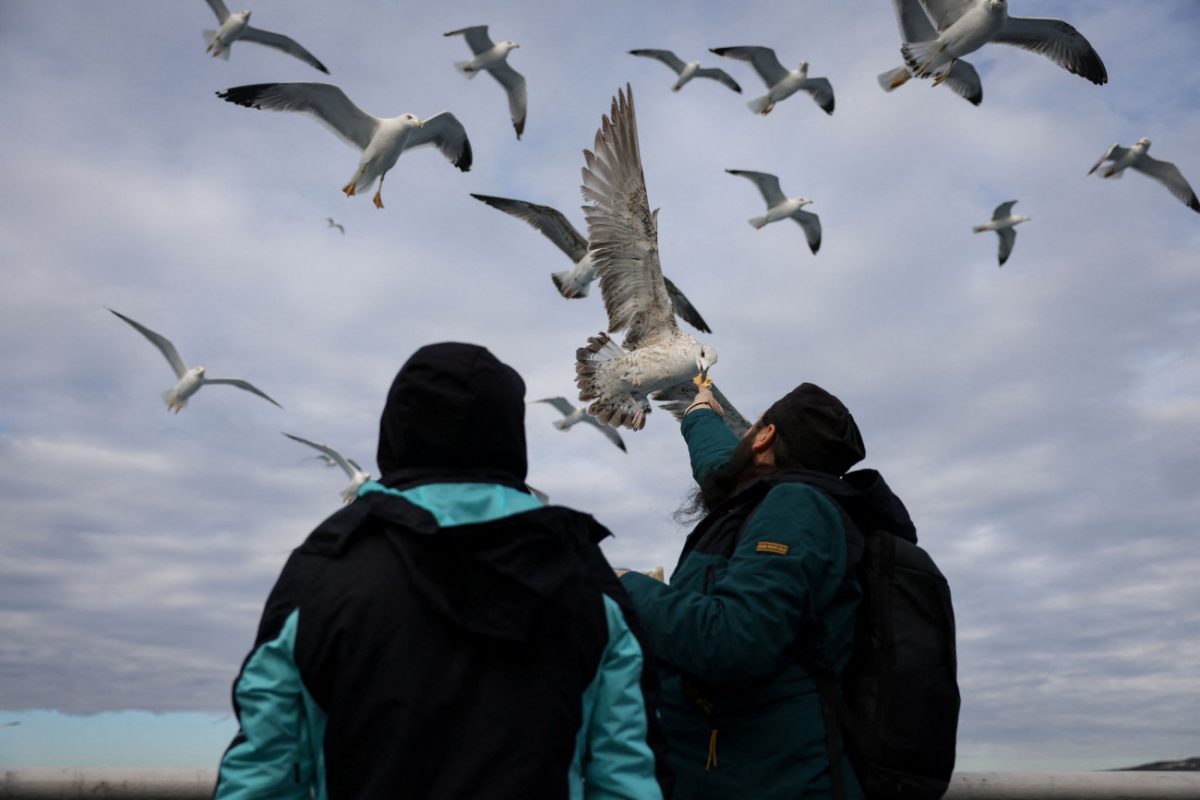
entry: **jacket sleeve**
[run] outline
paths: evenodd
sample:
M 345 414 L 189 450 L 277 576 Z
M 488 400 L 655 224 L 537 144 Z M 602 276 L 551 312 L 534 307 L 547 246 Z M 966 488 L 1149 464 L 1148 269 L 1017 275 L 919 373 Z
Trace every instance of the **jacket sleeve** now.
M 289 598 L 293 576 L 289 573 L 290 561 L 272 592 L 264 611 L 254 648 L 247 657 L 233 687 L 233 705 L 240 729 L 221 759 L 214 795 L 218 800 L 247 800 L 251 798 L 281 798 L 285 800 L 307 800 L 314 785 L 314 762 L 307 715 L 314 708 L 303 687 L 294 656 L 294 648 L 300 621 L 300 609 Z
M 725 463 L 736 448 L 738 442 L 737 438 L 716 412 L 702 407 L 686 415 L 681 424 L 681 432 L 688 446 L 694 480 L 700 485 L 712 469 Z
M 644 575 L 628 573 L 622 578 L 656 656 L 707 681 L 720 684 L 734 677 L 762 677 L 776 668 L 803 621 L 816 619 L 817 612 L 829 602 L 843 580 L 845 568 L 845 543 L 842 523 L 836 507 L 816 490 L 800 484 L 784 484 L 772 488 L 750 518 L 725 572 L 717 577 L 708 594 L 675 590 Z
M 590 718 L 588 723 L 587 752 L 583 772 L 586 800 L 661 800 L 665 794 L 656 776 L 659 766 L 651 746 L 651 727 L 658 723 L 650 717 L 654 710 L 643 693 L 643 671 L 649 668 L 648 659 L 617 603 L 611 597 L 604 595 L 609 636 L 592 689 Z

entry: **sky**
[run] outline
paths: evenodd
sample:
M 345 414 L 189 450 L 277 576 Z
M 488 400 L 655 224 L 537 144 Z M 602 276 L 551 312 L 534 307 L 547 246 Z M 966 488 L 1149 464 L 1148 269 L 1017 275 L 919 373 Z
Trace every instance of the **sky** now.
M 1152 137 L 1151 155 L 1174 162 L 1200 187 L 1200 7 L 1192 0 L 1149 3 L 1012 0 L 1013 14 L 1067 19 L 1086 36 L 1104 60 L 1111 82 L 1097 87 L 1036 54 L 995 44 L 969 56 L 985 86 L 981 107 L 919 80 L 886 95 L 874 76 L 901 64 L 898 31 L 889 3 L 546 2 L 437 4 L 258 0 L 252 24 L 294 36 L 332 70 L 328 77 L 277 51 L 241 42 L 228 62 L 206 56 L 200 30 L 216 26 L 204 2 L 49 3 L 9 0 L 0 5 L 0 73 L 8 75 L 0 134 L 0 354 L 0 766 L 214 766 L 234 730 L 228 690 L 252 641 L 263 602 L 289 552 L 336 506 L 345 481 L 280 432 L 329 443 L 372 471 L 379 413 L 395 370 L 421 345 L 446 339 L 482 343 L 524 375 L 530 400 L 574 393 L 574 350 L 607 324 L 597 286 L 585 300 L 562 300 L 547 277 L 569 262 L 535 230 L 469 197 L 471 191 L 554 205 L 582 229 L 580 167 L 616 88 L 632 83 L 648 192 L 658 215 L 662 267 L 709 322 L 720 359 L 711 375 L 750 419 L 802 380 L 836 393 L 855 414 L 874 467 L 903 499 L 954 593 L 961 692 L 959 770 L 1099 769 L 1200 754 L 1200 492 L 1200 217 L 1142 174 L 1108 182 L 1085 173 L 1110 144 Z M 591 429 L 555 430 L 550 406 L 528 406 L 529 481 L 556 502 L 592 513 L 615 534 L 603 547 L 614 565 L 672 569 L 686 533 L 671 517 L 691 486 L 686 450 L 673 418 L 656 410 L 622 453 Z M 214 91 L 255 82 L 329 80 L 376 116 L 454 112 L 469 133 L 475 165 L 464 175 L 429 147 L 403 154 L 386 183 L 385 210 L 340 193 L 359 155 L 307 116 L 245 109 L 219 101 Z M 747 64 L 717 58 L 707 48 L 758 43 L 832 81 L 838 104 L 832 117 L 798 94 L 759 118 L 744 105 L 764 89 Z M 529 81 L 529 117 L 523 140 L 515 139 L 501 88 L 487 76 L 467 81 L 452 68 L 468 48 L 443 32 L 481 23 L 522 45 L 509 60 Z M 174 383 L 165 360 L 108 306 L 171 338 L 187 362 L 253 381 L 285 408 L 228 387 L 208 387 L 172 416 L 158 395 Z M 725 168 L 775 172 L 786 194 L 810 197 L 825 230 L 820 253 L 811 255 L 796 224 L 750 227 L 764 207 L 754 187 Z M 729 70 L 745 94 L 699 79 L 674 94 L 668 68 L 625 52 L 652 46 Z M 970 231 L 1010 199 L 1026 215 L 1008 264 L 996 267 L 997 236 Z

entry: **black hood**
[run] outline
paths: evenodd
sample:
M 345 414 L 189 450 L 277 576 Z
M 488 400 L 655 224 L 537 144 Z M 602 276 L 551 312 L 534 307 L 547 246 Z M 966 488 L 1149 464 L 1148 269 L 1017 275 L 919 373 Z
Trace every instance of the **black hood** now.
M 500 361 L 485 348 L 470 344 L 448 342 L 425 346 L 416 351 L 399 371 L 390 388 L 381 420 L 377 460 L 384 485 L 394 486 L 434 480 L 475 480 L 499 483 L 523 489 L 527 466 L 524 424 L 524 382 L 516 371 Z

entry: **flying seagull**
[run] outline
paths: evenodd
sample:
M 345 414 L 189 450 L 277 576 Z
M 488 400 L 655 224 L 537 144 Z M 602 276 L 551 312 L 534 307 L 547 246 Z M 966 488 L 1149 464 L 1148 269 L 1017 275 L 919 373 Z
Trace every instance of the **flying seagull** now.
M 991 230 L 996 232 L 1000 239 L 998 255 L 999 266 L 1003 266 L 1010 256 L 1016 237 L 1014 226 L 1022 222 L 1031 220 L 1031 217 L 1023 215 L 1015 215 L 1011 213 L 1013 205 L 1019 201 L 1013 200 L 1002 203 L 996 207 L 991 222 L 973 227 L 973 232 L 977 233 Z
M 354 500 L 361 486 L 371 479 L 370 475 L 362 470 L 354 461 L 345 458 L 341 453 L 329 446 L 315 442 L 284 432 L 283 435 L 290 439 L 308 446 L 318 451 L 328 463 L 335 464 L 341 468 L 352 481 L 342 492 L 341 496 L 344 503 L 349 503 Z
M 343 225 L 338 223 L 333 219 L 327 217 L 327 227 L 332 228 L 338 229 L 341 234 L 345 235 L 345 230 Z
M 607 425 L 600 424 L 595 418 L 587 414 L 583 408 L 576 407 L 564 397 L 555 397 L 542 399 L 534 402 L 550 404 L 563 415 L 563 419 L 557 420 L 552 423 L 557 429 L 564 431 L 581 422 L 588 423 L 595 427 L 607 438 L 622 451 L 626 452 L 626 447 L 619 434 L 615 429 Z
M 892 0 L 903 42 L 918 42 L 934 40 L 939 36 L 918 0 Z M 965 60 L 955 59 L 944 81 L 948 88 L 975 105 L 980 105 L 983 95 L 981 81 L 975 68 Z M 879 75 L 878 80 L 884 91 L 890 92 L 906 83 L 913 76 L 907 66 L 903 65 Z
M 763 216 L 751 218 L 748 222 L 757 230 L 770 223 L 789 218 L 795 220 L 804 231 L 809 247 L 814 255 L 820 248 L 822 233 L 819 215 L 801 210 L 804 206 L 812 204 L 812 200 L 801 197 L 790 198 L 785 196 L 781 190 L 778 177 L 772 174 L 761 172 L 726 169 L 729 174 L 744 177 L 755 183 L 767 205 L 767 213 Z
M 232 44 L 237 41 L 249 41 L 275 48 L 296 57 L 324 73 L 329 74 L 329 70 L 306 49 L 290 37 L 252 27 L 248 24 L 252 11 L 246 10 L 232 14 L 222 0 L 205 0 L 216 15 L 220 26 L 218 30 L 204 30 L 203 35 L 209 52 L 215 57 L 219 57 L 228 61 Z
M 1146 154 L 1151 144 L 1150 138 L 1141 138 L 1130 148 L 1124 148 L 1114 143 L 1087 173 L 1091 175 L 1106 161 L 1111 162 L 1101 173 L 1102 177 L 1119 179 L 1126 168 L 1132 168 L 1156 180 L 1164 186 L 1178 199 L 1194 211 L 1200 212 L 1200 201 L 1180 171 L 1174 163 L 1154 159 Z
M 168 411 L 177 413 L 186 407 L 188 399 L 206 385 L 231 385 L 250 392 L 282 409 L 281 405 L 262 391 L 246 381 L 238 378 L 206 378 L 206 368 L 202 366 L 189 368 L 179 354 L 175 347 L 167 338 L 109 307 L 110 312 L 130 325 L 156 346 L 170 364 L 178 380 L 175 386 L 162 393 L 162 398 L 166 402 Z
M 589 243 L 609 321 L 608 333 L 627 332 L 621 347 L 602 332 L 589 338 L 587 345 L 576 350 L 576 378 L 580 401 L 592 401 L 587 411 L 603 424 L 640 430 L 651 408 L 647 396 L 685 381 L 697 370 L 696 380 L 703 380 L 718 358 L 715 350 L 678 330 L 667 293 L 658 256 L 656 213 L 650 209 L 642 170 L 631 87 L 627 86 L 612 102 L 610 116 L 604 116 L 594 142 L 595 152 L 584 150 L 583 191 Z
M 636 49 L 628 51 L 631 55 L 653 58 L 663 63 L 669 67 L 678 75 L 678 79 L 671 90 L 677 92 L 693 78 L 699 77 L 714 79 L 736 92 L 741 93 L 741 88 L 729 74 L 720 68 L 701 68 L 698 61 L 689 62 L 685 63 L 671 51 L 658 49 Z
M 552 280 L 562 297 L 570 299 L 585 297 L 596 274 L 595 265 L 588 251 L 588 242 L 562 213 L 551 207 L 523 201 L 471 193 L 473 197 L 495 208 L 525 221 L 541 232 L 565 253 L 575 266 L 569 271 L 551 273 Z M 664 282 L 675 314 L 702 332 L 711 333 L 710 328 L 689 300 L 665 275 Z
M 485 70 L 503 86 L 506 91 L 511 118 L 518 140 L 524 132 L 527 109 L 526 79 L 507 63 L 508 52 L 521 46 L 509 39 L 495 44 L 488 35 L 486 24 L 448 32 L 444 36 L 463 35 L 475 57 L 467 61 L 456 62 L 455 67 L 470 79 Z
M 1087 40 L 1072 26 L 1062 20 L 1009 17 L 1007 0 L 919 0 L 938 33 L 936 37 L 921 41 L 906 41 L 900 49 L 914 76 L 920 78 L 934 76 L 935 85 L 948 79 L 955 59 L 974 51 L 990 42 L 1014 45 L 1046 56 L 1062 67 L 1098 85 L 1107 84 L 1108 77 L 1103 62 Z
M 384 208 L 381 194 L 384 177 L 405 150 L 427 144 L 434 144 L 452 164 L 464 172 L 470 170 L 472 153 L 465 129 L 453 114 L 444 111 L 423 121 L 409 113 L 389 118 L 374 117 L 361 110 L 335 85 L 319 83 L 269 83 L 240 86 L 217 92 L 217 96 L 231 103 L 251 108 L 309 113 L 328 126 L 342 138 L 363 151 L 357 171 L 342 190 L 348 197 L 366 191 L 378 176 L 379 186 L 373 199 L 377 208 Z
M 800 90 L 810 93 L 814 100 L 827 114 L 832 115 L 835 101 L 832 86 L 825 77 L 808 78 L 808 61 L 801 61 L 797 69 L 789 71 L 779 61 L 773 49 L 759 46 L 739 46 L 733 47 L 711 48 L 712 53 L 750 63 L 768 88 L 767 94 L 750 101 L 747 105 L 755 114 L 768 115 L 776 104 Z
M 687 381 L 656 393 L 654 398 L 660 407 L 682 420 L 686 411 L 694 401 L 698 386 L 695 382 Z M 709 386 L 717 403 L 721 406 L 724 413 L 723 420 L 729 429 L 740 439 L 751 428 L 751 422 L 742 415 L 713 383 Z

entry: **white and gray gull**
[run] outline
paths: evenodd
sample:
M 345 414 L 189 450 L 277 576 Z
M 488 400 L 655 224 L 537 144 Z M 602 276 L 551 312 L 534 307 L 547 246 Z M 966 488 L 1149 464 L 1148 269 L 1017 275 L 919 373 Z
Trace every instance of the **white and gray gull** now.
M 715 54 L 750 63 L 768 88 L 768 93 L 747 103 L 751 111 L 765 116 L 771 112 L 777 103 L 801 90 L 808 92 L 816 103 L 828 114 L 832 115 L 835 104 L 833 89 L 828 79 L 823 77 L 808 78 L 808 61 L 801 61 L 797 69 L 788 71 L 779 61 L 773 49 L 759 46 L 735 46 L 710 49 Z
M 1108 77 L 1103 62 L 1084 36 L 1070 24 L 1061 20 L 1009 17 L 1007 0 L 919 0 L 937 31 L 937 37 L 928 40 L 903 43 L 901 51 L 914 76 L 920 78 L 933 76 L 935 85 L 950 78 L 955 60 L 991 42 L 1014 45 L 1046 56 L 1065 69 L 1099 85 L 1107 83 Z
M 268 83 L 233 87 L 216 93 L 218 97 L 232 103 L 250 108 L 306 112 L 325 124 L 348 143 L 362 150 L 362 156 L 355 174 L 342 190 L 348 197 L 365 192 L 378 177 L 379 185 L 373 199 L 377 208 L 384 208 L 381 194 L 384 178 L 403 152 L 422 145 L 435 145 L 455 167 L 466 172 L 472 165 L 472 151 L 465 129 L 452 113 L 442 112 L 423 120 L 410 113 L 388 118 L 379 118 L 362 111 L 335 85 L 320 83 Z
M 995 231 L 999 238 L 998 262 L 999 266 L 1003 266 L 1010 256 L 1015 242 L 1016 234 L 1014 226 L 1025 221 L 1030 221 L 1033 217 L 1012 214 L 1012 207 L 1019 201 L 1013 200 L 1002 203 L 996 207 L 991 221 L 974 227 L 973 232 Z
M 566 431 L 577 424 L 582 422 L 592 425 L 623 452 L 627 452 L 626 447 L 618 432 L 610 426 L 601 424 L 582 408 L 574 406 L 570 401 L 563 397 L 555 397 L 541 399 L 534 402 L 549 404 L 563 415 L 562 419 L 556 420 L 552 423 L 559 431 Z
M 550 273 L 553 283 L 564 298 L 573 299 L 585 297 L 596 274 L 595 265 L 588 251 L 588 242 L 562 213 L 551 207 L 520 200 L 472 193 L 472 196 L 490 206 L 524 221 L 542 233 L 562 251 L 575 264 L 571 270 Z M 664 282 L 675 314 L 702 332 L 712 333 L 708 325 L 683 292 L 664 276 Z
M 937 39 L 938 33 L 918 0 L 892 0 L 903 43 L 923 42 Z M 981 81 L 973 65 L 962 59 L 955 59 L 952 64 L 947 75 L 942 82 L 955 93 L 977 106 L 981 103 L 983 95 Z M 888 93 L 903 85 L 913 76 L 906 64 L 878 75 L 878 83 Z
M 507 63 L 508 53 L 521 46 L 509 39 L 495 44 L 488 35 L 488 25 L 479 25 L 448 32 L 444 36 L 463 35 L 474 56 L 471 60 L 455 62 L 455 67 L 468 78 L 474 78 L 481 71 L 488 71 L 505 89 L 512 122 L 518 139 L 523 135 L 527 112 L 527 91 L 525 78 Z
M 672 69 L 678 77 L 676 82 L 672 87 L 672 91 L 677 92 L 694 78 L 707 78 L 716 80 L 737 93 L 741 93 L 741 88 L 729 74 L 720 68 L 701 68 L 699 61 L 685 62 L 670 50 L 654 49 L 636 49 L 628 51 L 632 55 L 656 59 Z
M 251 11 L 247 10 L 231 13 L 222 0 L 205 0 L 216 16 L 220 26 L 218 30 L 204 30 L 203 35 L 207 46 L 206 50 L 214 56 L 228 61 L 233 43 L 237 41 L 254 42 L 283 51 L 305 62 L 328 75 L 329 70 L 310 52 L 288 36 L 256 28 L 249 25 Z
M 594 152 L 585 149 L 582 188 L 589 243 L 609 321 L 608 333 L 627 332 L 621 347 L 602 331 L 576 352 L 576 379 L 580 401 L 591 401 L 587 412 L 604 424 L 640 430 L 650 410 L 648 395 L 692 380 L 703 380 L 718 358 L 715 349 L 678 330 L 666 290 L 659 259 L 656 216 L 649 206 L 640 156 L 632 92 L 628 85 L 612 102 L 610 116 L 604 116 L 594 142 Z
M 786 197 L 781 190 L 778 177 L 772 174 L 762 172 L 726 169 L 727 173 L 749 179 L 757 186 L 767 206 L 767 213 L 762 216 L 751 218 L 748 223 L 756 229 L 760 229 L 770 223 L 790 218 L 797 222 L 804 231 L 811 253 L 816 254 L 820 248 L 822 237 L 821 223 L 818 215 L 802 210 L 804 206 L 812 204 L 812 200 L 802 197 Z
M 1111 163 L 1101 171 L 1101 177 L 1119 179 L 1127 168 L 1131 168 L 1156 180 L 1166 188 L 1178 199 L 1194 211 L 1200 212 L 1200 200 L 1176 165 L 1170 162 L 1154 159 L 1146 154 L 1152 142 L 1149 138 L 1141 138 L 1129 149 L 1114 143 L 1089 171 L 1089 175 L 1097 171 L 1106 161 Z
M 328 464 L 340 467 L 350 479 L 351 483 L 340 493 L 344 503 L 350 503 L 356 498 L 360 488 L 371 479 L 371 475 L 360 468 L 358 464 L 352 460 L 346 458 L 339 452 L 330 446 L 312 441 L 298 436 L 283 432 L 284 436 L 295 441 L 308 446 L 318 451 L 322 459 Z

